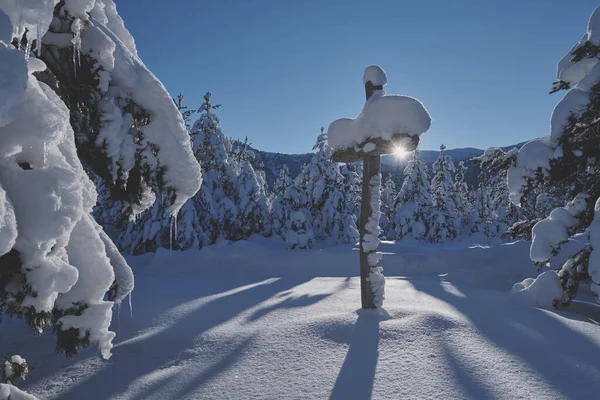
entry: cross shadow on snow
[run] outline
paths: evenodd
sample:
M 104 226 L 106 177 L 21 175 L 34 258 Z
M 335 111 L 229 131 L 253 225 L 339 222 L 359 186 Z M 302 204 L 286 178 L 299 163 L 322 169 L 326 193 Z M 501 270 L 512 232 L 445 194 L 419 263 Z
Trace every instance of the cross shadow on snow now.
M 162 327 L 155 320 L 152 327 L 138 327 L 139 333 L 117 345 L 113 351 L 113 356 L 99 371 L 91 372 L 89 376 L 81 376 L 64 392 L 58 396 L 62 399 L 107 399 L 126 394 L 127 398 L 145 398 L 179 377 L 177 373 L 159 380 L 148 379 L 142 384 L 143 390 L 131 393 L 133 382 L 170 367 L 182 365 L 191 360 L 202 358 L 201 354 L 193 351 L 197 340 L 205 332 L 227 322 L 243 312 L 267 300 L 281 292 L 289 290 L 310 280 L 296 277 L 275 279 L 259 282 L 238 282 L 238 288 L 231 289 L 231 280 L 225 283 L 224 291 L 215 290 L 215 280 L 204 282 L 195 279 L 196 290 L 192 291 L 187 290 L 179 294 L 177 307 L 182 309 L 182 312 L 167 311 L 167 320 Z M 176 398 L 181 397 L 233 367 L 243 356 L 244 349 L 252 342 L 249 338 L 240 343 L 231 345 L 224 350 L 222 360 L 202 372 L 179 390 L 183 391 Z M 141 285 L 145 282 L 138 280 L 135 302 L 139 304 L 152 303 L 161 303 L 163 298 L 167 299 L 177 289 L 169 285 L 157 286 L 148 291 Z M 153 305 L 146 308 L 138 307 L 142 312 L 150 312 L 155 309 Z M 135 320 L 136 313 L 131 320 L 121 319 L 122 326 Z M 214 297 L 203 302 L 201 301 L 210 294 Z M 159 328 L 145 332 L 143 328 L 155 328 Z M 141 321 L 148 321 L 153 318 L 148 318 Z M 79 362 L 87 361 L 80 358 Z
M 380 322 L 390 317 L 379 311 L 361 309 L 357 311 L 358 315 L 353 331 L 350 337 L 349 349 L 333 388 L 330 398 L 332 400 L 341 400 L 352 399 L 359 400 L 371 398 L 379 352 L 378 348 L 379 342 L 379 326 Z
M 415 289 L 446 302 L 470 320 L 484 338 L 513 356 L 520 359 L 523 363 L 533 369 L 542 379 L 567 398 L 595 398 L 600 389 L 600 347 L 585 336 L 563 323 L 551 312 L 510 302 L 502 293 L 497 293 L 443 281 L 409 279 Z M 473 366 L 468 365 L 466 359 L 453 356 L 452 349 L 448 346 L 445 350 L 448 363 L 454 366 L 455 376 L 468 394 L 475 398 L 492 397 L 486 391 L 484 382 L 479 381 L 473 371 Z M 496 360 L 489 360 L 488 368 L 497 369 Z M 446 290 L 452 286 L 459 291 Z

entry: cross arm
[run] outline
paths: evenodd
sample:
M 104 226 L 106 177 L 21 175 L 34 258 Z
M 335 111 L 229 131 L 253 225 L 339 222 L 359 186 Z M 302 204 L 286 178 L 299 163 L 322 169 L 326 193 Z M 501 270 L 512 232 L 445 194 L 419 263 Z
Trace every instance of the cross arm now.
M 392 135 L 391 140 L 379 138 L 371 138 L 357 146 L 335 150 L 332 156 L 332 160 L 336 162 L 349 163 L 360 161 L 366 156 L 379 156 L 393 153 L 396 146 L 401 146 L 407 151 L 412 151 L 416 149 L 419 143 L 419 135 L 409 135 L 405 133 L 399 133 Z M 374 148 L 370 151 L 364 151 L 369 148 Z

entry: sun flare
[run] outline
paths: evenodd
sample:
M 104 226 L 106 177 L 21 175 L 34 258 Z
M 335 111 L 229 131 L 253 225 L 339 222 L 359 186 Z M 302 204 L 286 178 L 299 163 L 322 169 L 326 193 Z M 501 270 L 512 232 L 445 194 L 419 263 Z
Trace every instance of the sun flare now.
M 393 152 L 394 156 L 398 158 L 398 159 L 402 159 L 406 157 L 408 153 L 404 147 L 400 146 L 395 146 Z

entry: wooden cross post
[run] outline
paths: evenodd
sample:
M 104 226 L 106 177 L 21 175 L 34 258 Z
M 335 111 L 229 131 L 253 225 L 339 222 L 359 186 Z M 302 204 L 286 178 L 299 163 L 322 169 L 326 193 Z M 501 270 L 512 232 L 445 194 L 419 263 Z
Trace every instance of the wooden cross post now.
M 367 140 L 359 146 L 333 151 L 332 160 L 336 162 L 352 163 L 363 161 L 363 174 L 361 208 L 359 227 L 360 241 L 360 267 L 361 289 L 361 300 L 362 308 L 369 309 L 376 308 L 372 286 L 368 279 L 372 267 L 369 263 L 369 255 L 377 252 L 377 248 L 369 250 L 364 248 L 367 223 L 373 211 L 371 205 L 371 189 L 379 190 L 379 187 L 375 188 L 371 186 L 372 178 L 379 175 L 381 171 L 381 155 L 393 153 L 395 149 L 400 143 L 406 151 L 411 151 L 417 148 L 420 139 L 418 135 L 413 136 L 402 133 L 393 134 L 391 141 L 380 138 L 373 138 Z M 383 85 L 374 85 L 370 80 L 365 83 L 366 100 L 369 100 L 376 90 L 382 90 Z M 372 150 L 366 152 L 361 150 L 368 144 Z

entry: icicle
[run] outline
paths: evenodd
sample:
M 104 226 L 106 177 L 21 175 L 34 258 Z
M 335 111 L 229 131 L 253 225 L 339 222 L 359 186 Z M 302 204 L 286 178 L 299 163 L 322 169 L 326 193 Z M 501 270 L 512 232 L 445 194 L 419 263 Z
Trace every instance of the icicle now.
M 174 218 L 174 235 L 176 241 L 177 239 L 177 216 L 172 217 Z
M 130 314 L 131 319 L 133 317 L 132 302 L 132 292 L 130 292 L 128 296 L 128 301 L 130 313 Z
M 26 61 L 27 59 L 28 61 L 31 50 L 31 40 L 30 40 L 26 37 L 25 57 Z
M 121 303 L 117 303 L 116 305 L 117 309 L 117 342 L 121 341 L 120 340 L 120 313 Z
M 80 67 L 81 63 L 80 59 L 81 49 L 81 39 L 82 21 L 77 18 L 73 22 L 71 27 L 71 31 L 72 31 L 74 35 L 71 41 L 73 45 L 73 58 L 74 74 L 76 78 L 77 68 Z
M 170 257 L 172 253 L 173 241 L 173 233 L 174 223 L 172 220 L 170 223 L 170 227 L 169 231 L 170 235 L 169 252 Z
M 37 57 L 40 58 L 41 56 L 41 44 L 42 46 L 40 33 L 41 31 L 41 25 L 39 19 L 37 24 L 36 31 L 36 47 Z

